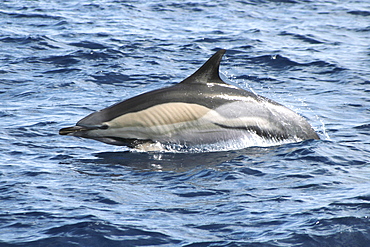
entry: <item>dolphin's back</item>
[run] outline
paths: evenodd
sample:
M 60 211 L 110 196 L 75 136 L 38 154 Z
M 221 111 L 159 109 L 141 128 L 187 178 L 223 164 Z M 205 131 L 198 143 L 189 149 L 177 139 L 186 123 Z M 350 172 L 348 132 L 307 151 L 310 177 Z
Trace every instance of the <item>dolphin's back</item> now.
M 173 86 L 152 91 L 130 98 L 122 102 L 118 103 L 99 111 L 95 112 L 80 120 L 76 125 L 87 126 L 97 126 L 104 122 L 110 121 L 115 118 L 129 113 L 141 111 L 156 105 L 171 103 L 185 103 L 202 105 L 210 109 L 214 109 L 228 102 L 235 101 L 235 99 L 239 99 L 249 97 L 256 99 L 260 98 L 272 102 L 272 101 L 252 93 L 226 84 L 224 85 L 214 85 L 210 88 L 209 86 L 201 84 L 196 85 L 182 84 L 177 84 Z

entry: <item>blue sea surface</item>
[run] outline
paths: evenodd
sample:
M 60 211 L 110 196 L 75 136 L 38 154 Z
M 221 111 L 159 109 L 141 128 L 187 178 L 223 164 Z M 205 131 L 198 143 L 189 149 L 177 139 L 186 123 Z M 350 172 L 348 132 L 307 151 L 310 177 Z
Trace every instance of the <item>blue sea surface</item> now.
M 0 2 L 0 100 L 0 246 L 244 246 L 370 246 L 370 3 L 366 0 L 233 0 L 229 1 L 175 0 L 148 1 L 112 0 L 81 1 L 75 0 L 42 0 L 26 1 L 6 0 Z M 251 147 L 238 150 L 190 153 L 182 152 L 139 152 L 94 141 L 57 135 L 60 128 L 74 125 L 81 118 L 95 111 L 139 94 L 179 82 L 191 74 L 216 51 L 223 47 L 228 50 L 221 64 L 221 76 L 227 82 L 275 100 L 307 118 L 322 139 L 267 147 Z

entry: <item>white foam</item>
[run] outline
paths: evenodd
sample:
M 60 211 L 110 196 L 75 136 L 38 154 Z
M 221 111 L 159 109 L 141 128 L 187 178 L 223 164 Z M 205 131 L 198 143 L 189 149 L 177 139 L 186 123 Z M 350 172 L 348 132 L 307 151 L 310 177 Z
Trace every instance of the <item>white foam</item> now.
M 237 139 L 222 141 L 216 143 L 210 144 L 202 144 L 190 146 L 191 145 L 171 144 L 163 144 L 158 142 L 154 143 L 147 143 L 139 145 L 134 149 L 130 151 L 137 152 L 151 152 L 186 153 L 192 153 L 215 152 L 237 150 L 243 149 L 251 147 L 267 147 L 276 146 L 284 144 L 298 142 L 303 140 L 295 138 L 285 140 L 281 141 L 282 140 L 269 139 L 261 137 L 256 134 L 249 134 Z

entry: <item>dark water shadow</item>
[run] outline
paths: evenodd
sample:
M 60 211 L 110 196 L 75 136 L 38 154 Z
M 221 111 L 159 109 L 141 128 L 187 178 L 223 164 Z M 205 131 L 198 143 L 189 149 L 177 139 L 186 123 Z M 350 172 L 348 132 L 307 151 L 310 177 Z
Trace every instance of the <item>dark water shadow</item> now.
M 184 172 L 199 167 L 201 168 L 214 167 L 223 163 L 239 159 L 244 160 L 249 157 L 254 158 L 265 155 L 266 153 L 273 152 L 277 147 L 264 148 L 256 147 L 254 148 L 249 148 L 241 150 L 216 152 L 198 153 L 169 153 L 153 152 L 143 153 L 126 151 L 122 152 L 102 152 L 91 154 L 96 158 L 88 159 L 78 159 L 79 162 L 99 165 L 108 166 L 116 166 L 118 165 L 128 167 L 137 171 L 163 171 Z

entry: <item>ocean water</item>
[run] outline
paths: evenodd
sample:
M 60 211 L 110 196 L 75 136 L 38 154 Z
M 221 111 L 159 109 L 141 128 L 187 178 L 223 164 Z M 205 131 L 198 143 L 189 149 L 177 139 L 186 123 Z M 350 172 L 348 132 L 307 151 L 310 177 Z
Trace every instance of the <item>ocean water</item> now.
M 317 0 L 252 0 L 212 1 L 190 0 L 135 1 L 107 0 L 85 1 L 44 0 L 24 1 L 6 0 L 0 2 L 0 159 L 0 246 L 246 246 L 370 246 L 370 3 L 365 0 Z M 305 116 L 322 139 L 267 147 L 251 147 L 238 150 L 203 152 L 138 152 L 93 141 L 57 135 L 60 128 L 72 125 L 87 114 L 141 93 L 177 83 L 191 74 L 219 48 L 226 48 L 227 52 L 221 64 L 221 76 L 228 82 L 272 99 Z

